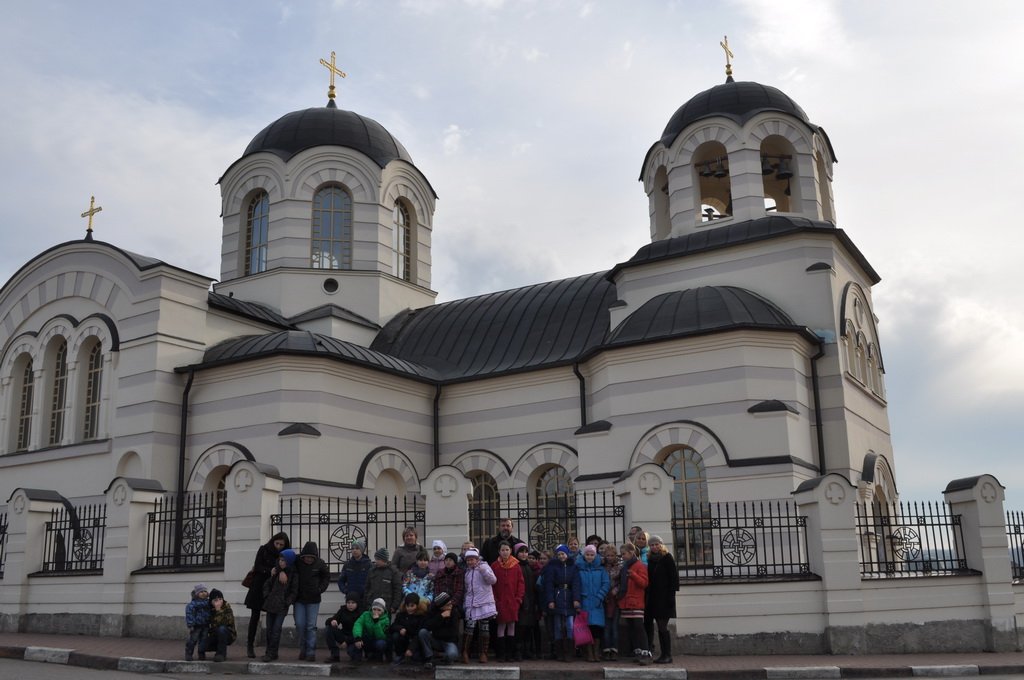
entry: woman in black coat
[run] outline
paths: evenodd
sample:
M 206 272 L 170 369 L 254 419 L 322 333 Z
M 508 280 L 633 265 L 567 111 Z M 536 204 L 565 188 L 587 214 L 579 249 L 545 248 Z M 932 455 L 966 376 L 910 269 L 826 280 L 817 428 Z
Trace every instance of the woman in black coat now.
M 672 663 L 671 648 L 671 635 L 667 626 L 669 619 L 676 618 L 676 593 L 679 588 L 679 576 L 673 557 L 667 550 L 662 539 L 658 536 L 650 536 L 648 543 L 650 550 L 648 557 L 648 566 L 649 584 L 646 592 L 645 611 L 645 627 L 648 634 L 648 639 L 653 641 L 653 623 L 657 622 L 660 655 L 654 663 L 663 664 Z
M 254 644 L 259 625 L 260 615 L 264 600 L 263 587 L 271 572 L 277 565 L 278 557 L 281 551 L 290 547 L 290 542 L 287 534 L 281 532 L 274 535 L 267 544 L 260 547 L 256 555 L 252 569 L 253 573 L 253 578 L 243 604 L 250 610 L 250 616 L 247 634 L 247 654 L 249 658 L 255 658 Z

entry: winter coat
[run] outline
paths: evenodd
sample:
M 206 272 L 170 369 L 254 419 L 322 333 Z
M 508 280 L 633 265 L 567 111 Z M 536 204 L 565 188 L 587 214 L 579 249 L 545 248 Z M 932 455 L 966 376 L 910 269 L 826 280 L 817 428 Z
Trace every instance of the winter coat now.
M 596 556 L 592 562 L 588 562 L 584 559 L 582 564 L 577 566 L 580 578 L 582 599 L 580 601 L 582 610 L 587 612 L 589 625 L 602 626 L 606 625 L 604 606 L 604 600 L 610 588 L 610 581 L 607 572 Z
M 541 575 L 544 589 L 544 611 L 567 615 L 572 615 L 575 611 L 574 603 L 581 600 L 581 585 L 578 568 L 570 559 L 563 562 L 557 559 L 550 560 Z M 553 610 L 549 605 L 554 602 Z
M 287 578 L 287 583 L 281 585 L 277 570 L 271 571 L 271 577 L 264 582 L 262 610 L 270 613 L 285 615 L 289 608 L 294 602 L 298 593 L 298 578 L 293 567 L 285 570 Z
M 232 609 L 229 603 L 224 601 L 219 611 L 211 607 L 210 628 L 214 630 L 222 626 L 228 630 L 229 634 L 228 645 L 237 640 L 237 633 Z
M 354 624 L 363 612 L 360 607 L 350 612 L 347 607 L 344 603 L 336 613 L 325 621 L 325 628 L 331 628 L 331 621 L 338 621 L 338 629 L 349 635 L 353 635 Z
M 406 571 L 403 577 L 402 588 L 403 595 L 413 593 L 419 595 L 421 600 L 432 601 L 434 596 L 434 587 L 433 578 L 428 569 L 421 569 L 415 564 Z
M 464 570 L 457 566 L 449 570 L 446 568 L 436 574 L 434 578 L 434 592 L 435 596 L 442 592 L 448 593 L 452 598 L 455 608 L 461 610 L 464 602 L 465 582 Z
M 638 558 L 629 563 L 623 563 L 621 568 L 627 570 L 627 586 L 624 590 L 621 586 L 621 574 L 618 598 L 619 609 L 626 609 L 642 610 L 645 606 L 645 593 L 649 582 L 647 568 Z
M 476 568 L 465 570 L 465 586 L 464 603 L 465 619 L 470 620 L 478 620 L 491 618 L 497 614 L 497 610 L 492 587 L 496 581 L 496 577 L 492 569 L 487 563 L 480 561 Z
M 428 564 L 429 573 L 434 576 L 445 568 L 445 558 L 443 555 L 440 557 L 431 557 Z
M 384 600 L 389 611 L 397 611 L 402 601 L 402 576 L 392 564 L 388 564 L 382 568 L 375 565 L 368 572 L 366 589 L 364 595 L 364 607 L 369 609 L 374 599 L 380 598 Z
M 652 553 L 649 558 L 648 567 L 648 574 L 649 582 L 646 593 L 646 601 L 645 614 L 656 619 L 676 618 L 676 593 L 679 588 L 679 576 L 672 554 L 665 552 L 658 555 Z
M 294 568 L 297 576 L 298 590 L 295 602 L 306 604 L 320 603 L 322 594 L 330 584 L 330 572 L 325 562 L 319 557 L 316 542 L 307 542 L 294 563 Z M 308 565 L 305 558 L 311 554 L 314 558 Z
M 270 575 L 271 570 L 276 567 L 279 553 L 274 546 L 274 540 L 283 540 L 285 544 L 285 550 L 291 546 L 286 533 L 277 533 L 269 541 L 258 549 L 252 568 L 253 574 L 252 584 L 248 590 L 243 605 L 252 610 L 257 611 L 262 609 L 264 586 Z
M 429 630 L 434 638 L 440 641 L 457 643 L 458 639 L 459 621 L 460 617 L 458 608 L 453 606 L 449 617 L 442 617 L 442 609 L 432 606 L 423 623 L 423 628 Z
M 399 633 L 402 628 L 406 629 L 405 637 L 413 641 L 417 638 L 419 630 L 422 626 L 424 621 L 424 615 L 418 610 L 415 614 L 410 614 L 404 611 L 400 612 L 394 619 L 389 628 L 389 632 L 393 636 Z
M 193 597 L 186 606 L 185 611 L 185 620 L 187 628 L 205 627 L 209 623 L 211 607 L 209 600 Z
M 523 626 L 534 626 L 538 618 L 538 604 L 537 599 L 538 595 L 537 580 L 537 575 L 529 561 L 525 560 L 520 562 L 520 568 L 522 572 L 524 580 L 524 594 L 519 612 L 519 624 Z
M 420 552 L 425 550 L 423 546 L 419 544 L 410 547 L 404 544 L 397 547 L 391 560 L 392 565 L 396 567 L 400 574 L 404 574 L 408 569 L 416 564 L 416 557 Z
M 500 543 L 504 541 L 508 543 L 513 549 L 516 544 L 521 542 L 526 543 L 513 535 L 511 535 L 507 538 L 503 538 L 500 533 L 485 540 L 480 552 L 480 556 L 481 560 L 489 564 L 494 562 L 499 556 Z
M 373 620 L 372 611 L 368 610 L 363 612 L 357 619 L 353 627 L 353 637 L 356 639 L 369 640 L 382 639 L 386 640 L 388 637 L 388 631 L 390 624 L 390 619 L 387 612 L 383 612 L 377 620 Z
M 353 594 L 361 603 L 366 589 L 368 573 L 374 565 L 368 555 L 364 554 L 358 560 L 350 559 L 343 564 L 337 583 L 339 589 L 344 595 Z
M 611 622 L 618 607 L 618 603 L 617 599 L 618 591 L 619 578 L 622 565 L 621 561 L 617 557 L 614 562 L 610 564 L 606 559 L 603 566 L 609 578 L 610 588 L 605 600 L 605 609 L 607 624 Z
M 525 585 L 522 569 L 516 557 L 510 557 L 507 562 L 502 562 L 500 558 L 491 565 L 497 581 L 493 586 L 493 592 L 497 609 L 497 623 L 505 623 L 518 621 L 520 606 L 524 597 Z

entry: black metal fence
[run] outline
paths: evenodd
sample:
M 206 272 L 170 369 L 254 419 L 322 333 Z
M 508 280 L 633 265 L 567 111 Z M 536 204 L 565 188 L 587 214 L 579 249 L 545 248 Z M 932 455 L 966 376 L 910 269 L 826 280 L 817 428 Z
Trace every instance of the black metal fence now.
M 298 552 L 309 541 L 316 542 L 322 559 L 326 562 L 332 573 L 339 573 L 342 565 L 348 558 L 352 542 L 358 539 L 365 541 L 370 557 L 380 547 L 393 551 L 402 541 L 404 527 L 411 526 L 415 528 L 422 544 L 425 537 L 426 514 L 420 498 L 394 497 L 352 498 L 324 497 L 292 497 L 280 499 L 280 513 L 270 516 L 273 532 L 283 531 L 288 534 L 293 548 Z
M 795 505 L 791 501 L 775 500 L 691 504 L 675 508 L 673 520 L 673 543 L 681 585 L 725 581 L 807 580 L 818 578 L 811 571 L 807 556 L 806 518 L 797 514 Z
M 0 580 L 2 580 L 4 575 L 4 569 L 6 554 L 6 548 L 8 528 L 7 512 L 3 513 L 0 513 Z
M 1024 579 L 1024 512 L 1018 511 L 1006 511 L 1006 529 L 1010 553 L 1012 576 L 1014 582 Z
M 546 496 L 540 503 L 524 492 L 508 492 L 489 503 L 478 504 L 469 508 L 470 533 L 479 548 L 479 540 L 497 534 L 499 519 L 510 518 L 513 523 L 513 534 L 527 543 L 534 550 L 552 550 L 575 535 L 582 545 L 589 536 L 596 535 L 609 542 L 617 544 L 625 540 L 626 534 L 624 506 L 617 503 L 614 492 L 607 490 L 586 490 Z
M 189 492 L 185 494 L 179 510 L 177 494 L 167 494 L 154 501 L 154 508 L 148 515 L 146 564 L 145 569 L 223 569 L 225 548 L 226 494 L 224 490 L 207 492 Z
M 102 573 L 106 517 L 106 503 L 76 507 L 69 505 L 51 511 L 51 519 L 45 523 L 44 534 L 42 573 Z
M 951 513 L 949 504 L 944 502 L 906 503 L 856 503 L 856 529 L 860 538 L 861 570 L 862 578 L 919 577 L 973 574 L 978 572 L 968 569 L 965 555 L 961 516 Z

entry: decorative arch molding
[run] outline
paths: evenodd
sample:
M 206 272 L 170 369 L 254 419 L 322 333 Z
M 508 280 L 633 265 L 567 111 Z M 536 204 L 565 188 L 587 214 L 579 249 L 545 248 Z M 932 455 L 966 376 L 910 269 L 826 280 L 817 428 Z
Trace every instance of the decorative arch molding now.
M 693 155 L 700 146 L 709 142 L 716 142 L 724 146 L 728 155 L 743 148 L 741 130 L 738 126 L 722 122 L 704 123 L 684 136 L 680 135 L 670 152 L 670 165 L 691 164 Z
M 578 474 L 578 452 L 570 446 L 555 442 L 547 442 L 537 445 L 528 450 L 516 463 L 512 469 L 511 486 L 526 488 L 537 470 L 553 465 L 558 465 L 565 469 L 571 479 L 575 479 Z
M 669 152 L 660 142 L 656 143 L 645 162 L 642 176 L 645 194 L 650 195 L 655 188 L 655 177 L 660 167 L 666 167 L 666 173 L 669 169 Z
M 357 478 L 357 486 L 364 489 L 375 489 L 377 479 L 385 470 L 390 470 L 396 473 L 403 479 L 407 492 L 420 493 L 420 480 L 414 465 L 405 453 L 390 447 L 379 447 L 368 453 L 362 463 Z
M 69 337 L 73 326 L 65 315 L 61 315 L 52 319 L 43 324 L 38 337 L 40 347 L 45 351 L 53 340 L 59 336 L 67 343 Z
M 730 463 L 726 448 L 719 438 L 708 428 L 694 421 L 677 421 L 656 426 L 643 435 L 634 450 L 630 460 L 629 470 L 646 463 L 660 464 L 657 458 L 660 451 L 669 446 L 684 445 L 694 449 L 702 458 L 707 467 Z
M 416 224 L 420 226 L 431 227 L 432 213 L 432 206 L 428 207 L 421 190 L 412 184 L 407 177 L 400 176 L 395 178 L 385 186 L 382 195 L 382 202 L 385 208 L 391 209 L 396 201 L 401 199 L 407 202 L 413 209 Z
M 796 126 L 792 122 L 777 115 L 767 113 L 756 116 L 746 124 L 745 129 L 746 135 L 752 147 L 760 147 L 764 140 L 773 136 L 779 136 L 790 142 L 797 153 L 810 154 L 813 149 L 813 141 L 808 131 L 804 128 Z
M 198 456 L 192 468 L 186 488 L 189 492 L 203 490 L 208 476 L 216 469 L 221 467 L 229 468 L 237 462 L 243 460 L 255 461 L 253 454 L 243 445 L 233 442 L 224 442 L 212 446 Z
M 258 190 L 266 191 L 271 205 L 283 199 L 285 182 L 281 172 L 280 162 L 275 164 L 270 159 L 262 160 L 258 165 L 247 171 L 224 189 L 225 200 L 224 213 L 228 215 L 237 213 L 242 214 L 247 204 Z
M 489 450 L 472 450 L 462 454 L 450 464 L 460 470 L 468 479 L 474 471 L 483 471 L 489 473 L 500 488 L 512 488 L 512 471 L 507 465 L 504 460 Z
M 55 336 L 60 335 L 67 339 L 70 357 L 77 357 L 82 346 L 85 342 L 94 337 L 98 339 L 105 351 L 114 352 L 119 351 L 119 335 L 113 319 L 106 314 L 94 313 L 80 321 L 68 314 L 59 314 L 43 323 L 38 331 L 26 331 L 11 339 L 7 348 L 3 349 L 4 362 L 3 375 L 10 374 L 14 361 L 23 354 L 28 353 L 34 361 L 42 357 L 45 349 Z
M 106 276 L 102 272 L 81 270 L 72 272 L 55 273 L 29 287 L 21 297 L 4 305 L 8 316 L 7 326 L 16 328 L 28 320 L 43 307 L 57 299 L 57 292 L 62 290 L 61 299 L 77 297 L 85 298 L 104 310 L 111 310 L 120 299 L 129 300 L 133 297 L 117 279 Z M 54 315 L 41 324 L 37 331 L 28 331 L 29 334 L 38 335 L 44 331 L 47 325 L 57 319 L 65 319 L 76 328 L 80 323 L 75 316 L 65 313 Z M 86 319 L 95 317 L 102 320 L 116 338 L 116 327 L 111 317 L 103 311 L 97 311 L 87 315 Z
M 92 338 L 97 339 L 103 348 L 111 352 L 119 351 L 119 335 L 113 320 L 109 316 L 102 314 L 94 314 L 82 320 L 81 324 L 77 326 L 69 339 L 69 346 L 73 349 L 74 356 L 78 356 L 82 346 Z
M 862 500 L 870 501 L 880 494 L 889 502 L 895 501 L 898 497 L 898 491 L 895 481 L 895 476 L 888 458 L 870 450 L 865 456 L 863 461 L 860 484 Z
M 874 314 L 865 291 L 860 284 L 850 281 L 844 287 L 841 299 L 839 315 L 839 322 L 840 328 L 846 329 L 848 321 L 852 319 L 854 303 L 857 299 L 864 306 L 866 321 L 861 324 L 851 324 L 855 327 L 858 325 L 862 328 L 867 327 L 870 331 L 870 337 L 866 339 L 868 344 L 874 344 L 877 349 L 878 366 L 884 373 L 884 365 L 880 345 L 880 341 L 875 320 Z
M 380 170 L 376 164 L 361 154 L 347 150 L 324 151 L 320 149 L 301 153 L 289 162 L 292 179 L 292 189 L 288 198 L 312 202 L 317 189 L 329 184 L 340 184 L 350 192 L 355 202 L 377 203 L 380 180 Z
M 34 366 L 38 365 L 40 356 L 38 343 L 33 342 L 23 341 L 9 349 L 5 356 L 3 375 L 5 379 L 11 376 L 13 372 L 15 363 L 23 356 L 28 355 Z

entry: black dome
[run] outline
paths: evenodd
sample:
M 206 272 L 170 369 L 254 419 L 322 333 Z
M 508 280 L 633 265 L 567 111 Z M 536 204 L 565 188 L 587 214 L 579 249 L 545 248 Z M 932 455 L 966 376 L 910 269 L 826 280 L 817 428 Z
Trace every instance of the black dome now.
M 261 152 L 273 153 L 286 161 L 304 150 L 319 146 L 340 146 L 362 152 L 382 168 L 394 159 L 401 159 L 412 164 L 412 160 L 405 148 L 379 123 L 364 116 L 329 105 L 324 107 L 312 108 L 288 113 L 269 125 L 256 135 L 244 151 L 242 158 Z
M 713 116 L 723 116 L 734 120 L 741 125 L 757 114 L 764 111 L 778 111 L 796 117 L 809 126 L 813 127 L 802 108 L 786 94 L 776 88 L 749 81 L 738 82 L 730 81 L 697 94 L 679 108 L 670 119 L 661 137 L 661 142 L 667 147 L 671 146 L 678 135 L 689 125 L 698 120 Z

